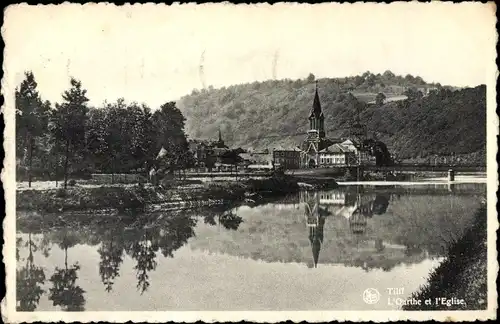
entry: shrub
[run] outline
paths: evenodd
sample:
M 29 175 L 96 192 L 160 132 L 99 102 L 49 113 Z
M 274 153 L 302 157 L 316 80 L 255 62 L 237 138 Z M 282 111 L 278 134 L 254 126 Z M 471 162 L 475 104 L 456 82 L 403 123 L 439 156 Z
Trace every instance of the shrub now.
M 67 195 L 67 193 L 65 189 L 64 188 L 61 188 L 57 189 L 56 193 L 56 197 L 61 198 L 66 197 Z

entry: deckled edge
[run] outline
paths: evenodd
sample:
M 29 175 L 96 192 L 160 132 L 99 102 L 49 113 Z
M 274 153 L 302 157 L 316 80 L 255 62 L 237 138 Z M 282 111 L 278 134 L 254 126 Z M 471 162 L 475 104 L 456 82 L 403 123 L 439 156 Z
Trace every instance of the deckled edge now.
M 499 75 L 496 62 L 497 57 L 496 48 L 492 67 L 488 72 L 487 95 L 487 148 L 488 206 L 488 305 L 494 304 L 496 308 L 485 311 L 416 311 L 393 311 L 371 312 L 370 318 L 361 315 L 362 311 L 316 312 L 92 312 L 74 313 L 52 312 L 35 312 L 22 317 L 15 310 L 15 303 L 9 302 L 15 299 L 15 288 L 12 292 L 15 281 L 15 264 L 8 264 L 7 260 L 12 256 L 12 251 L 7 248 L 14 242 L 10 234 L 15 234 L 15 138 L 13 92 L 15 85 L 8 84 L 6 61 L 5 24 L 6 13 L 11 7 L 28 5 L 25 3 L 7 6 L 4 10 L 4 24 L 2 28 L 2 38 L 5 44 L 4 51 L 3 76 L 1 85 L 4 102 L 2 109 L 5 125 L 3 146 L 5 154 L 1 176 L 4 192 L 6 215 L 3 222 L 4 242 L 2 251 L 6 274 L 6 294 L 1 303 L 3 322 L 11 323 L 43 321 L 86 322 L 102 321 L 117 322 L 161 322 L 170 321 L 190 323 L 202 320 L 208 323 L 223 321 L 230 322 L 248 321 L 259 323 L 276 323 L 285 321 L 297 323 L 305 321 L 311 322 L 332 321 L 361 321 L 369 319 L 373 322 L 405 320 L 420 321 L 434 320 L 441 321 L 481 321 L 496 318 L 497 302 L 496 279 L 498 273 L 499 265 L 497 260 L 496 233 L 499 227 L 497 212 L 498 168 L 496 159 L 498 152 L 497 138 L 498 134 L 498 112 L 492 107 L 496 107 L 496 90 L 494 86 Z M 65 2 L 58 5 L 42 5 L 47 7 L 74 6 L 91 6 L 97 3 L 76 4 Z M 122 9 L 132 9 L 136 6 L 150 6 L 159 4 L 127 4 L 121 5 Z M 495 2 L 488 2 L 492 7 L 493 11 L 497 12 Z M 438 5 L 457 5 L 449 2 L 444 3 Z M 116 5 L 106 2 L 97 5 Z M 494 71 L 494 80 L 488 75 Z M 351 5 L 368 3 L 365 2 L 357 2 Z M 495 30 L 496 43 L 499 35 Z M 385 5 L 371 2 L 370 5 Z M 282 5 L 288 3 L 282 2 L 275 5 Z M 217 3 L 225 5 L 231 2 Z M 335 317 L 343 314 L 343 318 Z

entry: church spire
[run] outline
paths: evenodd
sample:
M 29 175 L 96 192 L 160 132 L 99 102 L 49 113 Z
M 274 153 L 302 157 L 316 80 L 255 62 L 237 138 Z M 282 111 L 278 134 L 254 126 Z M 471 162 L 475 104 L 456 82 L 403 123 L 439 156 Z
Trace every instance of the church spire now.
M 316 79 L 315 88 L 315 94 L 313 102 L 313 106 L 312 108 L 310 117 L 320 118 L 323 114 L 319 97 L 318 90 L 318 82 Z
M 324 122 L 325 117 L 322 111 L 320 100 L 318 92 L 318 81 L 316 80 L 315 94 L 313 102 L 313 108 L 312 106 L 310 117 L 309 115 L 310 130 L 314 130 L 319 132 L 319 138 L 322 139 L 325 137 Z

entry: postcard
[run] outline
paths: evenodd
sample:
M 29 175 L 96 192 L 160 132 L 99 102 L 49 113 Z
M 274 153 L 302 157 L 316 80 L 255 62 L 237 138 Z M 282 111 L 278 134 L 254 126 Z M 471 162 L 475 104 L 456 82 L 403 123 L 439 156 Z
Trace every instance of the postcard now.
M 3 224 L 7 292 L 1 303 L 5 323 L 65 321 L 217 322 L 246 321 L 268 323 L 287 321 L 467 321 L 496 319 L 498 267 L 496 245 L 497 138 L 499 124 L 496 109 L 496 5 L 492 3 L 336 3 L 304 4 L 284 2 L 275 4 L 109 4 L 11 5 L 5 9 L 2 37 L 5 44 L 2 83 L 5 156 L 2 175 L 6 212 Z

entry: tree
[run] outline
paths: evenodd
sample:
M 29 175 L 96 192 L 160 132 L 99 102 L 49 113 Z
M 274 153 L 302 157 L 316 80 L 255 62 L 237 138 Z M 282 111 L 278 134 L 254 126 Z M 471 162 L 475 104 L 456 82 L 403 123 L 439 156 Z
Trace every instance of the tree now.
M 417 85 L 424 85 L 426 84 L 424 80 L 419 76 L 416 76 L 414 79 L 414 83 Z
M 384 102 L 384 101 L 386 98 L 385 94 L 380 92 L 381 93 L 378 93 L 375 99 L 376 105 L 377 105 L 381 106 Z
M 384 79 L 389 80 L 391 80 L 395 78 L 395 74 L 389 70 L 386 70 L 383 74 Z
M 314 74 L 312 73 L 310 73 L 307 78 L 308 79 L 306 79 L 308 83 L 314 82 L 315 80 L 316 79 Z
M 372 74 L 368 74 L 365 79 L 366 84 L 371 87 L 375 85 L 376 81 L 376 76 Z
M 70 159 L 78 153 L 82 152 L 85 146 L 85 128 L 88 109 L 86 104 L 89 100 L 86 96 L 86 90 L 82 88 L 81 82 L 73 78 L 70 79 L 71 88 L 63 93 L 63 98 L 64 102 L 60 105 L 56 103 L 56 108 L 53 114 L 52 120 L 54 124 L 54 135 L 58 142 L 64 146 L 64 188 L 66 188 L 67 184 Z
M 358 87 L 363 84 L 365 80 L 364 81 L 364 77 L 358 75 L 354 77 L 354 86 L 357 87 Z
M 406 84 L 411 84 L 415 83 L 415 79 L 411 74 L 407 74 L 404 78 L 404 80 L 408 83 Z
M 414 87 L 409 87 L 404 93 L 408 98 L 409 101 L 412 101 L 420 99 L 424 96 L 423 95 L 419 90 Z
M 43 103 L 37 90 L 37 83 L 32 72 L 25 72 L 25 79 L 21 84 L 19 89 L 15 93 L 16 123 L 16 139 L 17 155 L 22 157 L 22 162 L 27 160 L 28 168 L 28 181 L 29 187 L 31 187 L 32 177 L 33 157 L 37 146 L 42 136 L 47 132 L 48 116 L 50 108 L 50 102 Z
M 155 151 L 159 152 L 161 148 L 164 148 L 166 154 L 161 158 L 165 168 L 172 172 L 176 170 L 185 169 L 188 165 L 188 161 L 192 161 L 189 157 L 189 145 L 184 131 L 185 119 L 181 112 L 176 106 L 175 102 L 169 102 L 160 106 L 160 109 L 153 114 L 153 127 L 156 135 Z

